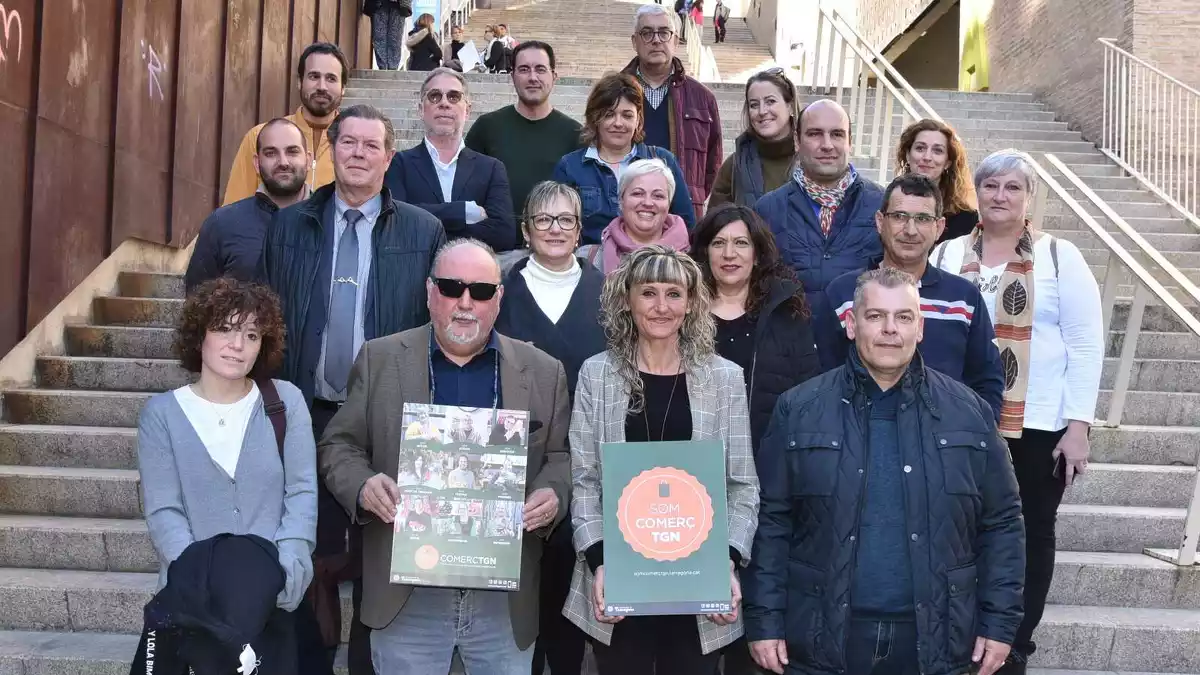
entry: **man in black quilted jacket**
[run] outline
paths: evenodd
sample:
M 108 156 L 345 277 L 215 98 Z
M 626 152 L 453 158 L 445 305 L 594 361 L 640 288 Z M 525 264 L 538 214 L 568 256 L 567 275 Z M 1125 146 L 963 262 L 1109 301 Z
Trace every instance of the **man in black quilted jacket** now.
M 757 664 L 770 672 L 811 675 L 955 675 L 977 668 L 979 675 L 992 675 L 1004 664 L 1022 616 L 1024 533 L 1017 484 L 1005 442 L 998 433 L 991 407 L 969 388 L 925 366 L 916 350 L 924 330 L 916 279 L 893 268 L 879 268 L 859 276 L 846 332 L 855 345 L 844 365 L 787 392 L 780 398 L 760 449 L 761 507 L 751 563 L 743 578 L 746 636 Z

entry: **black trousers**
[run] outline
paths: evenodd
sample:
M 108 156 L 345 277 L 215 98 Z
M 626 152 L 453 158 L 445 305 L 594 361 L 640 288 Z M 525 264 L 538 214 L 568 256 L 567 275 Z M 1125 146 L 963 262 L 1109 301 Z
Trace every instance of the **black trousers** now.
M 1018 629 L 1012 650 L 1026 656 L 1032 655 L 1037 648 L 1031 637 L 1042 618 L 1054 571 L 1056 538 L 1055 529 L 1057 510 L 1063 498 L 1065 487 L 1062 478 L 1053 476 L 1055 464 L 1053 452 L 1066 430 L 1051 432 L 1025 428 L 1020 439 L 1009 439 L 1008 443 L 1019 487 L 1026 534 L 1026 568 L 1024 592 L 1024 617 Z
M 715 19 L 714 22 L 715 38 L 716 42 L 724 42 L 727 32 L 725 20 Z
M 353 614 L 348 649 L 348 668 L 351 675 L 375 675 L 370 652 L 370 629 L 360 622 L 360 613 L 362 589 L 361 570 L 361 532 L 353 532 L 349 517 L 321 480 L 318 480 L 318 518 L 315 558 L 345 556 L 349 544 L 349 559 L 358 569 L 334 569 L 328 570 L 340 578 L 332 583 L 349 577 L 353 584 L 352 607 Z M 331 407 L 314 401 L 311 413 L 314 434 L 318 442 L 336 411 Z M 337 644 L 330 648 L 330 655 L 336 655 Z
M 600 675 L 691 675 L 714 673 L 720 658 L 720 651 L 715 651 L 706 655 L 702 654 L 696 618 L 692 616 L 646 616 L 627 618 L 615 625 L 611 643 L 608 647 L 594 640 L 593 646 Z
M 723 661 L 719 675 L 765 675 L 766 671 L 761 670 L 754 661 L 749 650 L 749 646 L 746 638 L 742 637 L 731 643 L 721 650 Z
M 547 664 L 552 675 L 581 675 L 587 635 L 562 615 L 562 610 L 568 595 L 576 557 L 571 538 L 571 530 L 569 519 L 554 530 L 544 549 L 541 568 L 539 636 L 535 644 L 532 666 L 532 675 L 542 675 Z
M 894 621 L 852 617 L 849 625 L 846 649 L 846 675 L 920 675 L 917 647 L 917 634 L 915 621 Z

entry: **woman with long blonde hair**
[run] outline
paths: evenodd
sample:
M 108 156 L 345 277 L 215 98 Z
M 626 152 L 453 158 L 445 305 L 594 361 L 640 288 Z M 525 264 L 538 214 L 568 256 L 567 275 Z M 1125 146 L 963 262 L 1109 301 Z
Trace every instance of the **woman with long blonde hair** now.
M 926 176 L 940 187 L 945 217 L 945 227 L 938 243 L 969 234 L 979 222 L 976 195 L 964 145 L 954 129 L 943 122 L 931 119 L 923 119 L 909 125 L 902 133 L 895 158 L 897 175 L 915 173 Z
M 723 647 L 743 634 L 738 569 L 748 563 L 758 512 L 758 483 L 752 455 L 744 380 L 741 368 L 715 354 L 713 317 L 710 311 L 710 293 L 697 263 L 686 255 L 662 245 L 650 245 L 631 252 L 606 280 L 601 298 L 601 322 L 607 337 L 608 350 L 585 361 L 579 376 L 570 431 L 573 488 L 571 510 L 575 549 L 583 555 L 576 563 L 565 615 L 592 637 L 600 675 L 622 675 L 647 672 L 672 673 L 714 673 Z M 621 617 L 606 615 L 604 595 L 604 538 L 621 534 L 604 531 L 600 443 L 678 441 L 721 439 L 726 450 L 726 477 L 732 586 L 732 611 L 728 614 Z

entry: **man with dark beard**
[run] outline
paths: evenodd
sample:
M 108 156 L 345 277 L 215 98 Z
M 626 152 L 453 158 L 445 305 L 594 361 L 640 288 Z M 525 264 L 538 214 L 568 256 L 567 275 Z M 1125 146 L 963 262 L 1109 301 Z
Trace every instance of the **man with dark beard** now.
M 302 131 L 311 153 L 307 183 L 310 192 L 334 181 L 332 152 L 325 132 L 337 115 L 340 108 L 349 71 L 348 61 L 336 45 L 325 42 L 309 44 L 299 59 L 297 70 L 301 106 L 295 113 L 287 117 Z M 259 179 L 253 161 L 256 140 L 264 125 L 258 125 L 246 133 L 232 164 L 222 204 L 228 205 L 251 196 L 257 188 Z
M 189 291 L 206 281 L 226 275 L 245 280 L 255 279 L 262 252 L 264 236 L 274 214 L 279 210 L 306 199 L 308 195 L 307 179 L 312 156 L 308 151 L 304 135 L 298 126 L 288 118 L 276 118 L 263 125 L 256 137 L 252 162 L 260 181 L 257 191 L 251 196 L 217 209 L 202 224 L 185 277 L 185 288 Z
M 550 101 L 557 79 L 554 49 L 547 43 L 527 40 L 514 50 L 514 64 L 511 76 L 518 98 L 518 103 L 482 115 L 471 127 L 465 139 L 466 148 L 499 159 L 505 166 L 510 182 L 513 204 L 519 215 L 523 212 L 528 195 L 534 185 L 551 178 L 555 167 L 562 157 L 580 147 L 580 123 L 554 108 Z

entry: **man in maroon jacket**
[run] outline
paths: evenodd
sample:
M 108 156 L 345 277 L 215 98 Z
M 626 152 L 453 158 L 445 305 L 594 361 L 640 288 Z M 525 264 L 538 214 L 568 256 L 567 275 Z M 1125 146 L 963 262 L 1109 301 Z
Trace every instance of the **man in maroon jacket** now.
M 687 186 L 698 218 L 703 215 L 705 202 L 713 187 L 717 172 L 723 161 L 722 130 L 716 98 L 708 88 L 685 73 L 683 62 L 675 56 L 681 35 L 679 18 L 663 5 L 647 4 L 637 10 L 632 42 L 638 56 L 623 71 L 639 78 L 643 86 L 646 103 L 644 108 L 646 144 L 668 149 L 677 157 L 687 181 Z

